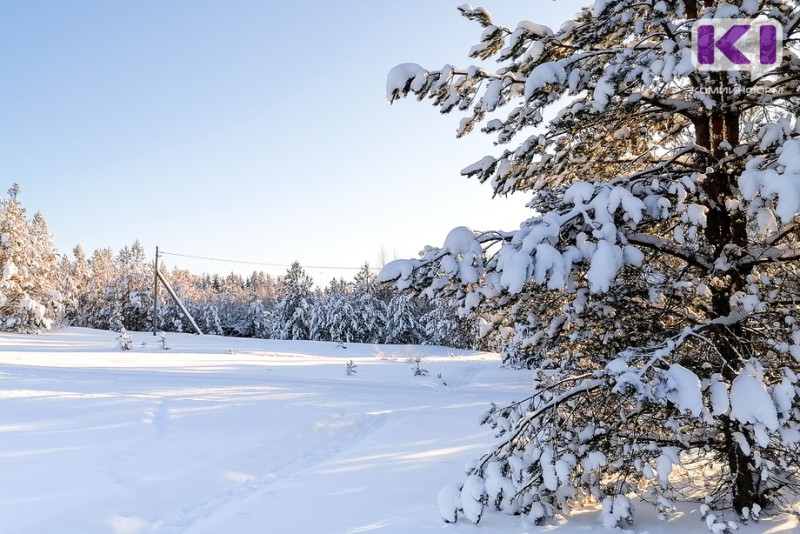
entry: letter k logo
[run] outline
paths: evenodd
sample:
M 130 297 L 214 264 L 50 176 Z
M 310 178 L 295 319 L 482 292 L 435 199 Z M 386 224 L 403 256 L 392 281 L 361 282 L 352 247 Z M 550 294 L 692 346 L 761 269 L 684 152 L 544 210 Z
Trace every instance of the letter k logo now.
M 691 34 L 692 61 L 696 69 L 703 71 L 727 71 L 734 70 L 747 71 L 756 76 L 762 76 L 781 63 L 783 52 L 783 28 L 778 22 L 765 17 L 755 19 L 737 18 L 701 18 L 692 25 Z
M 713 64 L 715 60 L 715 50 L 717 49 L 732 63 L 738 65 L 746 65 L 751 64 L 749 60 L 735 45 L 738 40 L 742 37 L 751 29 L 751 25 L 735 25 L 729 28 L 725 34 L 718 40 L 715 41 L 715 26 L 711 25 L 702 25 L 698 27 L 697 57 L 700 64 L 707 65 Z

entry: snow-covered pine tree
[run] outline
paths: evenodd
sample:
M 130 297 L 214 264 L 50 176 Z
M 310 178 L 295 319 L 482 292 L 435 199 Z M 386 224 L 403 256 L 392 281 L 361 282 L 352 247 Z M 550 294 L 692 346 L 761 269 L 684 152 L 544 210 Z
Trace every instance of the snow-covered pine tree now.
M 313 301 L 313 305 L 309 311 L 309 339 L 317 341 L 330 341 L 329 333 L 329 326 L 328 322 L 330 318 L 328 311 L 329 296 L 326 292 L 316 295 Z
M 405 293 L 398 293 L 393 296 L 388 304 L 386 314 L 386 323 L 383 343 L 400 344 L 417 344 L 422 342 L 424 333 L 422 325 L 420 324 L 417 307 L 409 294 Z
M 275 297 L 278 291 L 278 280 L 274 277 L 261 271 L 254 271 L 245 281 L 245 287 L 250 291 L 251 295 L 254 295 L 265 303 L 265 308 L 271 309 L 276 303 Z
M 179 333 L 192 332 L 191 327 L 178 307 L 174 302 L 167 302 L 159 308 L 159 317 L 158 326 L 166 331 Z M 188 310 L 191 307 L 187 301 L 183 301 Z
M 366 262 L 359 270 L 355 276 L 352 296 L 354 309 L 359 327 L 353 341 L 365 343 L 379 343 L 382 339 L 382 335 L 385 329 L 387 305 L 390 292 L 383 286 L 377 282 L 376 276 Z
M 117 280 L 119 276 L 113 252 L 110 248 L 102 248 L 94 251 L 88 262 L 91 278 L 86 288 L 88 311 L 88 326 L 120 332 L 123 327 L 122 318 L 122 300 L 118 290 Z
M 312 308 L 309 312 L 309 339 L 324 341 L 334 341 L 342 343 L 348 343 L 354 340 L 358 333 L 359 325 L 356 312 L 353 306 L 353 298 L 352 285 L 343 279 L 333 279 L 325 289 L 315 295 Z
M 261 338 L 269 338 L 268 318 L 261 301 L 254 300 L 250 302 L 244 319 L 242 335 L 246 337 Z
M 200 308 L 200 314 L 197 320 L 201 330 L 204 334 L 211 335 L 224 335 L 224 331 L 219 316 L 218 308 L 215 304 L 205 303 Z
M 598 0 L 557 30 L 525 21 L 510 29 L 495 24 L 487 11 L 464 4 L 458 9 L 485 29 L 471 56 L 497 59 L 502 66 L 493 72 L 480 67 L 427 70 L 415 64 L 398 65 L 388 74 L 387 96 L 390 101 L 409 95 L 432 99 L 442 112 L 469 111 L 458 127 L 458 136 L 480 127 L 505 149 L 463 169 L 462 174 L 490 182 L 496 194 L 523 192 L 534 196 L 530 204 L 537 214 L 515 231 L 474 233 L 463 227 L 451 231 L 441 248 L 428 248 L 420 259 L 391 262 L 378 277 L 405 287 L 454 292 L 467 308 L 509 309 L 517 332 L 517 344 L 538 372 L 529 398 L 492 410 L 486 418 L 503 438 L 469 473 L 468 504 L 478 481 L 493 507 L 542 521 L 588 497 L 604 503 L 609 523 L 630 517 L 626 495 L 634 492 L 665 510 L 680 495 L 735 509 L 744 518 L 752 508 L 796 497 L 800 459 L 800 412 L 797 408 L 800 361 L 797 297 L 800 246 L 800 60 L 797 53 L 800 13 L 797 0 Z M 773 67 L 756 75 L 745 71 L 699 72 L 691 62 L 691 25 L 698 18 L 750 18 L 768 17 L 782 25 L 784 38 Z
M 64 254 L 59 260 L 60 286 L 65 302 L 65 319 L 66 323 L 73 326 L 86 327 L 92 326 L 89 321 L 90 301 L 88 290 L 91 277 L 91 272 L 87 258 L 81 246 L 77 245 L 73 249 L 73 260 Z
M 0 198 L 0 330 L 20 332 L 36 332 L 42 329 L 49 329 L 61 316 L 63 309 L 58 276 L 58 260 L 46 222 L 42 214 L 37 212 L 30 221 L 17 198 L 21 190 L 16 183 L 8 190 L 8 198 Z
M 429 310 L 419 319 L 424 333 L 424 343 L 452 347 L 470 349 L 475 347 L 477 343 L 478 333 L 477 317 L 473 314 L 460 315 L 457 307 L 452 305 L 447 299 L 433 298 L 429 303 Z
M 153 264 L 147 261 L 147 257 L 143 247 L 137 239 L 131 247 L 123 247 L 116 257 L 118 278 L 115 282 L 120 302 L 123 323 L 126 329 L 132 331 L 145 331 L 152 327 L 153 293 L 152 287 L 153 281 Z
M 331 322 L 329 333 L 331 340 L 340 343 L 348 343 L 358 340 L 363 334 L 362 329 L 362 325 L 359 321 L 359 313 L 355 306 L 354 295 L 350 287 L 348 291 L 338 294 L 336 298 L 331 301 L 330 313 L 334 315 L 335 320 Z
M 225 335 L 236 336 L 241 336 L 245 328 L 244 324 L 250 298 L 246 289 L 244 280 L 238 275 L 232 273 L 224 278 L 217 278 L 208 290 L 212 294 L 208 296 L 212 303 L 217 306 L 220 323 Z
M 270 317 L 270 327 L 271 337 L 275 339 L 310 339 L 310 313 L 313 295 L 311 288 L 314 282 L 299 263 L 294 261 L 281 281 L 281 293 L 284 295 L 273 311 Z

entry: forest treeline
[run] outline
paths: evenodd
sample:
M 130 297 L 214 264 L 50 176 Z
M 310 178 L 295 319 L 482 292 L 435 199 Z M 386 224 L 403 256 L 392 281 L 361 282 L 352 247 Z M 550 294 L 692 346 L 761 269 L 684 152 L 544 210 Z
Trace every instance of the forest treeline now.
M 412 297 L 378 281 L 367 263 L 350 280 L 334 279 L 324 288 L 314 287 L 313 280 L 296 261 L 284 275 L 274 276 L 257 270 L 248 275 L 195 274 L 183 269 L 159 267 L 204 334 L 228 336 L 349 342 L 413 344 L 437 344 L 463 348 L 486 347 L 489 338 L 480 338 L 480 320 L 472 315 L 462 315 L 444 299 L 430 299 L 422 296 Z M 65 325 L 112 330 L 145 331 L 152 330 L 155 310 L 157 330 L 168 332 L 192 332 L 191 327 L 177 305 L 162 288 L 158 295 L 158 306 L 154 307 L 154 262 L 148 258 L 139 240 L 115 252 L 107 247 L 87 254 L 80 245 L 74 247 L 71 255 L 57 254 L 47 224 L 41 212 L 29 218 L 18 199 L 19 187 L 14 185 L 0 202 L 0 262 L 3 268 L 0 283 L 0 325 L 5 331 L 33 332 Z

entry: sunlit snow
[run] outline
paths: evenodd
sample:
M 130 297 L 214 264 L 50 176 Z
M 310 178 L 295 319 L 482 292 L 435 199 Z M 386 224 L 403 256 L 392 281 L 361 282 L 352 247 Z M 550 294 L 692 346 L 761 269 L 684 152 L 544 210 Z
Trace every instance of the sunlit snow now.
M 489 472 L 487 481 L 475 478 L 461 492 L 465 466 L 487 450 L 495 438 L 477 422 L 491 403 L 523 398 L 530 389 L 531 373 L 503 368 L 497 354 L 453 350 L 442 347 L 368 345 L 247 339 L 169 334 L 168 351 L 150 333 L 133 333 L 133 350 L 119 351 L 115 333 L 71 328 L 41 335 L 0 335 L 0 443 L 2 532 L 17 533 L 349 533 L 372 532 L 405 534 L 422 532 L 515 534 L 539 531 L 530 517 L 504 515 L 486 510 L 478 528 L 461 516 L 456 524 L 446 525 L 439 510 L 449 511 L 449 503 L 480 499 L 481 488 L 505 481 Z M 626 502 L 614 502 L 612 515 L 600 516 L 598 505 L 550 527 L 550 533 L 587 532 L 626 515 Z M 689 531 L 701 525 L 692 512 L 662 524 L 648 506 L 635 501 L 637 526 L 655 534 Z M 782 517 L 747 530 L 753 533 L 798 526 L 795 520 Z M 414 376 L 409 360 L 418 356 L 429 376 Z M 348 360 L 358 364 L 358 374 L 347 377 L 345 370 Z M 464 511 L 471 516 L 480 512 L 467 503 Z M 553 477 L 563 466 L 553 464 Z

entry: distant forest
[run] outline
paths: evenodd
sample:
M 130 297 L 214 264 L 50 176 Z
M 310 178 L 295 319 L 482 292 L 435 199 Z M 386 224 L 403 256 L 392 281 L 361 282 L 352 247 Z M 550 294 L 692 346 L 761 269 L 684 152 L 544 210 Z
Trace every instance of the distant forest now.
M 250 276 L 199 274 L 176 268 L 163 272 L 204 334 L 281 339 L 295 339 L 346 342 L 444 345 L 462 348 L 490 348 L 494 336 L 480 335 L 486 322 L 474 315 L 461 312 L 446 299 L 432 299 L 401 292 L 388 285 L 379 284 L 368 264 L 363 265 L 352 280 L 336 279 L 324 288 L 314 288 L 312 279 L 297 261 L 281 277 L 254 271 Z M 153 328 L 154 262 L 148 260 L 142 245 L 137 241 L 115 253 L 109 248 L 99 249 L 88 255 L 79 244 L 70 255 L 57 254 L 47 224 L 41 212 L 29 218 L 18 199 L 20 188 L 15 184 L 0 202 L 0 264 L 3 268 L 0 283 L 0 326 L 5 331 L 33 332 L 65 325 L 112 330 L 147 331 Z M 175 303 L 163 289 L 159 292 L 156 322 L 159 332 L 192 332 L 191 327 Z

